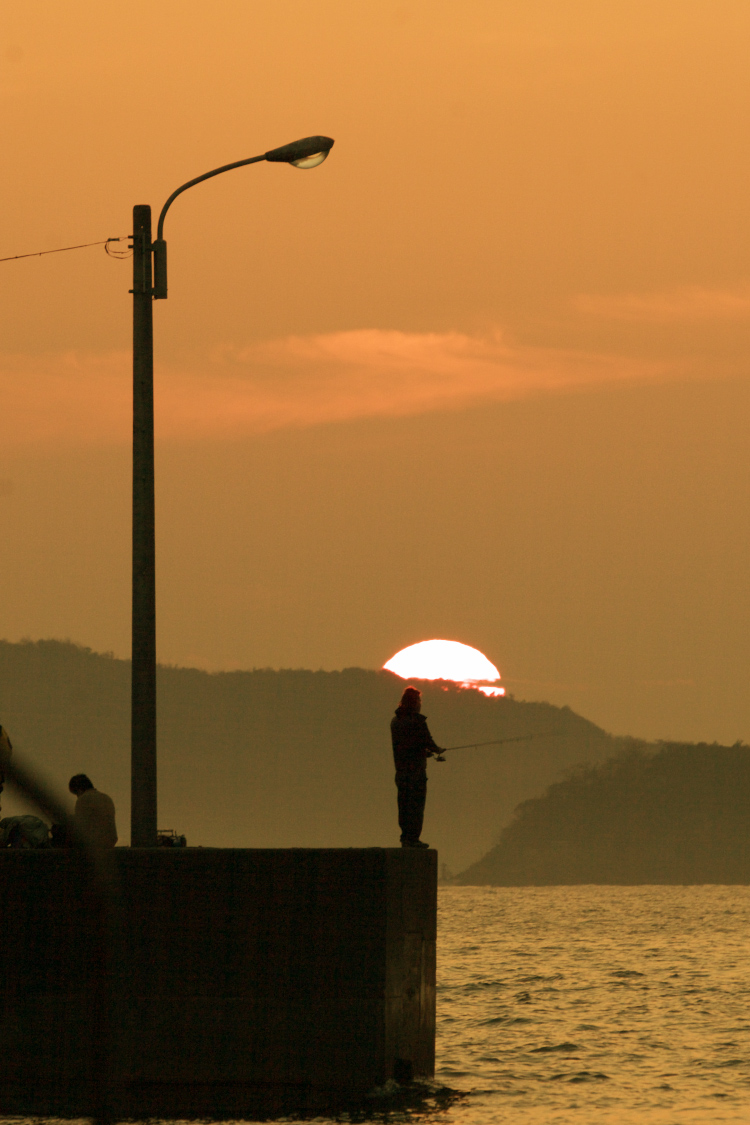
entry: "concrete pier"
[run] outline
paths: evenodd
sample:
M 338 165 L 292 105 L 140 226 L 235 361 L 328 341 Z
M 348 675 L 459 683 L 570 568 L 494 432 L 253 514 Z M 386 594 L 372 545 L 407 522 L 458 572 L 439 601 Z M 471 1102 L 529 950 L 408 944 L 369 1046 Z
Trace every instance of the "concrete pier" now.
M 332 1106 L 356 1098 L 393 1077 L 432 1076 L 434 1068 L 437 853 L 403 849 L 122 849 L 115 849 L 114 921 L 102 945 L 99 902 L 85 857 L 72 851 L 0 851 L 0 949 L 3 1001 L 0 1028 L 0 1114 L 88 1115 L 103 1095 L 119 1117 L 231 1116 Z

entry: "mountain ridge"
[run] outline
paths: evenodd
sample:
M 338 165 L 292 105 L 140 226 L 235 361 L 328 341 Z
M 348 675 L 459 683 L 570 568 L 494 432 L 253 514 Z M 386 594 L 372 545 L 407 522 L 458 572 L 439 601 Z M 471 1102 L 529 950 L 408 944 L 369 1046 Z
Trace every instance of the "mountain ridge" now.
M 521 802 L 496 844 L 483 858 L 456 877 L 455 882 L 464 885 L 526 886 L 598 884 L 632 885 L 653 884 L 750 884 L 750 747 L 740 742 L 730 746 L 668 742 L 652 744 L 627 739 L 617 755 L 598 764 L 574 767 L 562 780 L 551 784 L 543 795 Z
M 329 672 L 294 669 L 215 672 L 161 665 L 157 672 L 159 745 L 159 827 L 184 832 L 190 844 L 245 847 L 398 846 L 398 831 L 389 723 L 405 682 L 389 672 L 357 669 Z M 538 794 L 566 768 L 581 761 L 601 761 L 612 753 L 618 741 L 568 708 L 504 697 L 491 698 L 449 682 L 415 680 L 423 693 L 424 711 L 440 746 L 532 734 L 530 741 L 456 752 L 443 764 L 431 763 L 424 835 L 452 870 L 463 869 L 486 853 L 519 802 Z M 0 642 L 0 719 L 21 753 L 68 799 L 66 784 L 72 773 L 85 772 L 116 801 L 121 843 L 128 841 L 130 684 L 130 662 L 60 640 Z M 3 795 L 3 816 L 19 804 L 8 792 Z

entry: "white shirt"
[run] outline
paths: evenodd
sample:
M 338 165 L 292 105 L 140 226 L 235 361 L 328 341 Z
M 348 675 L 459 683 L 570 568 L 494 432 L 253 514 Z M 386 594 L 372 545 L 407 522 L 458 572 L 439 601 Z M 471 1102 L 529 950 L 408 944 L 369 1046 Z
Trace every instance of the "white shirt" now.
M 118 838 L 115 820 L 115 807 L 111 797 L 92 788 L 79 795 L 75 807 L 73 819 L 76 827 L 86 841 L 93 846 L 105 848 L 116 846 Z

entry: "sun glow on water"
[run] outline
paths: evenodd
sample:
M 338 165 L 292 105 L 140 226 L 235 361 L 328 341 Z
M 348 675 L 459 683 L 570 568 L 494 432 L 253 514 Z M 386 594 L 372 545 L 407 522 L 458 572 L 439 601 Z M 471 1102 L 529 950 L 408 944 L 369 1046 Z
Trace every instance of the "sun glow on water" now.
M 441 639 L 432 639 L 409 646 L 396 653 L 383 667 L 404 679 L 449 680 L 466 687 L 474 688 L 489 696 L 501 696 L 505 694 L 504 689 L 495 685 L 500 678 L 499 670 L 477 649 L 459 642 Z

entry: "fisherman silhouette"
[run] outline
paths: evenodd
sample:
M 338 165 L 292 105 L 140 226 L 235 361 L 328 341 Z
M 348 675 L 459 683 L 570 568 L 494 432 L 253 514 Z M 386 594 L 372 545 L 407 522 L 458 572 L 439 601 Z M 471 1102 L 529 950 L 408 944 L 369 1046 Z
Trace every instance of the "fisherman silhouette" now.
M 391 722 L 391 732 L 396 773 L 395 778 L 398 794 L 398 811 L 402 847 L 428 848 L 429 844 L 420 840 L 422 829 L 427 787 L 426 760 L 434 755 L 439 758 L 440 750 L 430 733 L 425 716 L 421 715 L 421 691 L 409 685 L 404 691 L 399 705 Z

